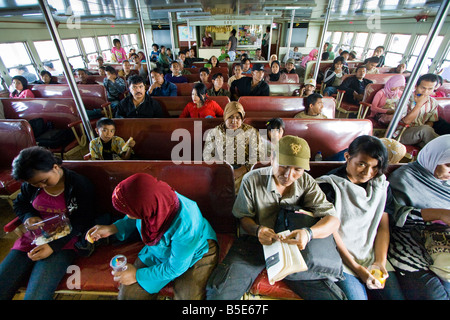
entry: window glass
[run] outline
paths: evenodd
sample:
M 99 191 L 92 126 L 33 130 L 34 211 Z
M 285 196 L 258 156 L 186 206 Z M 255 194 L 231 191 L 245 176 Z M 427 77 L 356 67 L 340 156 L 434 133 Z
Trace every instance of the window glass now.
M 83 38 L 81 39 L 85 50 L 86 50 L 86 53 L 93 53 L 97 51 L 95 44 L 95 42 L 93 38 Z
M 411 35 L 395 34 L 392 37 L 391 42 L 387 51 L 399 53 L 404 53 L 411 37 Z
M 62 40 L 62 43 L 67 57 L 71 57 L 75 56 L 80 55 L 80 50 L 78 45 L 76 39 L 64 39 L 66 40 Z
M 11 77 L 18 75 L 23 75 L 27 79 L 29 83 L 39 79 L 36 71 L 33 65 L 24 42 L 18 42 L 16 43 L 4 43 L 0 44 L 0 56 Z
M 353 45 L 360 47 L 364 47 L 366 43 L 368 35 L 368 33 L 357 33 L 356 35 L 355 44 Z
M 369 48 L 371 49 L 375 49 L 378 46 L 383 46 L 385 41 L 386 35 L 387 34 L 377 33 L 373 33 L 369 44 Z
M 55 44 L 51 41 L 36 41 L 33 43 L 40 59 L 43 63 L 46 70 L 50 72 L 53 76 L 61 75 L 63 70 L 62 66 Z
M 105 36 L 100 36 L 102 37 L 98 37 L 99 44 L 102 51 L 107 50 L 111 49 L 110 48 L 110 45 L 107 37 Z
M 397 66 L 401 61 L 403 57 L 403 54 L 388 52 L 385 56 L 385 66 Z

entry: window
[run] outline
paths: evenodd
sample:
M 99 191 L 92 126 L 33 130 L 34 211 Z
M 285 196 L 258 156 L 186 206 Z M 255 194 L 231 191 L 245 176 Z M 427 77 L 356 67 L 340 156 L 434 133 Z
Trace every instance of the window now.
M 33 43 L 36 49 L 40 59 L 43 63 L 45 69 L 49 71 L 52 75 L 57 76 L 63 74 L 63 70 L 62 66 L 55 44 L 51 41 L 37 41 Z
M 331 43 L 333 48 L 332 49 L 333 52 L 337 52 L 340 41 L 342 34 L 342 32 L 334 32 L 332 36 Z
M 356 36 L 353 49 L 357 54 L 356 60 L 361 60 L 361 58 L 364 54 L 365 49 L 368 36 L 368 33 L 357 33 Z
M 449 69 L 450 71 L 450 46 L 448 46 L 447 51 L 447 52 L 446 56 L 445 56 L 440 68 L 446 70 L 444 69 Z M 445 76 L 447 80 L 450 79 L 450 77 L 444 71 L 443 77 L 445 74 Z
M 391 42 L 388 47 L 385 54 L 385 66 L 397 66 L 402 60 L 404 56 L 405 51 L 408 45 L 411 35 L 395 34 L 391 37 Z
M 379 46 L 384 46 L 384 43 L 386 38 L 386 34 L 378 33 L 373 33 L 370 38 L 368 48 L 369 49 L 364 58 L 371 57 L 373 54 L 375 48 Z
M 8 70 L 9 75 L 12 77 L 17 75 L 21 75 L 25 77 L 29 83 L 38 80 L 39 78 L 30 55 L 29 54 L 25 42 L 18 42 L 16 43 L 4 43 L 0 44 L 0 56 L 5 66 Z
M 354 34 L 353 32 L 345 32 L 344 34 L 342 43 L 340 47 L 344 50 L 350 51 Z
M 82 38 L 81 40 L 83 44 L 86 55 L 87 58 L 89 62 L 96 62 L 97 54 L 98 56 L 97 50 L 94 39 L 95 38 L 88 38 Z
M 139 46 L 138 38 L 136 34 L 130 34 L 131 42 L 131 46 L 137 49 Z
M 440 46 L 443 40 L 443 36 L 436 36 L 429 49 L 427 58 L 421 69 L 419 73 L 423 74 L 427 73 Z M 411 57 L 407 64 L 407 70 L 412 70 L 417 62 L 418 56 L 424 46 L 427 36 L 425 35 L 421 35 L 417 37 Z
M 111 53 L 110 49 L 111 49 L 109 41 L 107 36 L 99 36 L 98 39 L 102 55 L 105 61 L 110 61 L 111 57 Z
M 86 66 L 84 62 L 80 48 L 76 39 L 64 39 L 66 40 L 62 40 L 62 43 L 67 57 L 69 62 L 72 66 L 74 69 L 81 68 L 86 68 Z

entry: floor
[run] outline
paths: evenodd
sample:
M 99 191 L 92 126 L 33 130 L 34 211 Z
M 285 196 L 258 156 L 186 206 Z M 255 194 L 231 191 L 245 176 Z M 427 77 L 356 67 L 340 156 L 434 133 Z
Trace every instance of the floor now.
M 11 206 L 6 200 L 0 199 L 0 264 L 9 252 L 17 237 L 16 233 L 8 233 L 8 234 L 3 231 L 3 226 L 12 220 L 15 216 Z M 65 293 L 55 293 L 54 299 L 57 300 L 116 300 L 118 296 L 114 295 L 105 295 L 89 294 L 77 293 L 73 294 Z M 24 289 L 19 291 L 15 296 L 13 300 L 23 300 L 25 293 Z

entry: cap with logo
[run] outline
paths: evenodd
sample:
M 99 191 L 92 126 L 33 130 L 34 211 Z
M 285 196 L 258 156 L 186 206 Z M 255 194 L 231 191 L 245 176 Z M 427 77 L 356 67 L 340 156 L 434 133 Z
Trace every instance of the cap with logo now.
M 316 81 L 313 79 L 307 79 L 304 84 L 305 86 L 307 85 L 311 85 L 315 87 L 316 85 Z
M 299 137 L 290 135 L 286 135 L 279 140 L 278 147 L 278 164 L 284 166 L 294 166 L 302 168 L 306 170 L 310 170 L 310 165 L 309 163 L 311 155 L 310 148 L 307 142 L 303 139 Z
M 264 71 L 264 65 L 259 63 L 255 63 L 252 67 L 252 71 Z

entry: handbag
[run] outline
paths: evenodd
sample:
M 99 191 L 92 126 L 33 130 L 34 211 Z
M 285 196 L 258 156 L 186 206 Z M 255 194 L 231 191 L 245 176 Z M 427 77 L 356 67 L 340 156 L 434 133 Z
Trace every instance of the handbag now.
M 343 265 L 341 257 L 337 250 L 336 244 L 333 235 L 319 239 L 311 239 L 301 253 L 308 267 L 308 270 L 292 274 L 285 278 L 289 280 L 312 280 L 329 279 L 334 281 L 344 279 L 343 272 Z M 309 212 L 302 210 L 300 206 L 290 206 L 282 206 L 276 220 L 274 231 L 278 233 L 285 230 L 294 230 L 313 226 L 321 219 L 312 216 Z
M 424 242 L 424 246 L 431 258 L 433 263 L 429 267 L 442 281 L 446 282 L 450 282 L 450 227 L 448 226 L 434 223 L 431 225 L 426 227 L 422 234 Z

